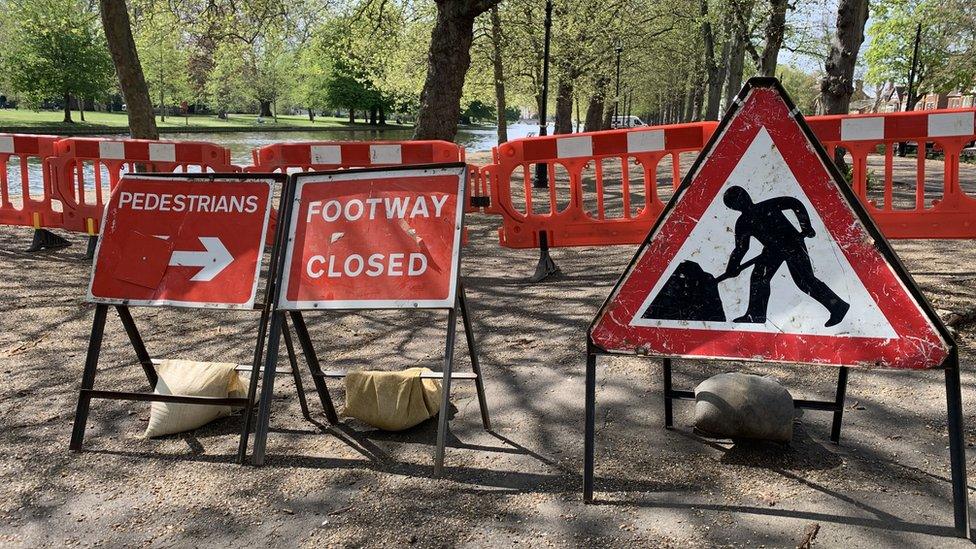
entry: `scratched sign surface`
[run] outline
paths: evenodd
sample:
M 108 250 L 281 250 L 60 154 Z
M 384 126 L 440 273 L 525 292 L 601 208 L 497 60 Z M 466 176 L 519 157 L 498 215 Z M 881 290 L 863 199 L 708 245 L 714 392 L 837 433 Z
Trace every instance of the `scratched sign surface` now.
M 740 96 L 741 103 L 730 112 L 688 176 L 595 319 L 589 333 L 595 345 L 608 352 L 917 369 L 939 366 L 950 351 L 937 326 L 938 320 L 907 276 L 840 176 L 828 166 L 829 160 L 777 83 L 768 79 L 750 82 Z
M 266 230 L 271 209 L 272 181 L 259 178 L 211 180 L 205 176 L 180 178 L 125 175 L 110 197 L 103 220 L 89 291 L 89 299 L 96 302 L 134 305 L 233 308 L 250 308 L 253 304 L 264 250 Z
M 458 272 L 463 211 L 458 197 L 463 197 L 467 169 L 459 163 L 441 167 L 358 170 L 295 176 L 295 191 L 288 243 L 285 253 L 285 273 L 280 287 L 279 306 L 284 309 L 453 308 Z

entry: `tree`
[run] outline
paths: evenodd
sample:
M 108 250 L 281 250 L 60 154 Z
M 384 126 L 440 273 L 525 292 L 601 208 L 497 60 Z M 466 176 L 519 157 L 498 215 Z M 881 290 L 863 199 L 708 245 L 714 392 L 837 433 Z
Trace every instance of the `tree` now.
M 853 76 L 858 53 L 864 38 L 864 29 L 868 14 L 868 0 L 840 0 L 838 5 L 836 29 L 832 45 L 825 63 L 825 75 L 821 83 L 821 98 L 826 114 L 848 114 L 850 99 L 854 91 Z
M 12 14 L 8 55 L 4 56 L 3 69 L 8 75 L 12 89 L 30 106 L 37 106 L 45 100 L 60 99 L 63 103 L 65 123 L 73 123 L 70 107 L 72 98 L 94 98 L 107 95 L 112 88 L 112 66 L 103 36 L 98 30 L 96 13 L 91 10 L 88 4 L 79 0 L 19 0 L 10 4 Z
M 968 46 L 972 48 L 972 29 L 966 32 L 965 25 L 959 26 L 958 22 L 966 19 L 966 13 L 976 12 L 976 8 L 968 7 L 945 0 L 880 0 L 874 4 L 872 25 L 868 31 L 871 41 L 865 55 L 868 68 L 866 79 L 876 85 L 891 81 L 897 88 L 907 89 L 917 29 L 921 25 L 917 64 L 911 96 L 906 97 L 906 110 L 911 110 L 926 91 L 948 92 L 964 86 L 972 86 L 976 69 L 970 64 L 953 62 L 957 57 L 964 56 Z
M 109 48 L 123 96 L 126 102 L 130 133 L 133 138 L 158 139 L 158 132 L 155 122 L 151 100 L 132 33 L 125 0 L 99 0 L 102 22 Z
M 189 78 L 189 59 L 183 37 L 179 31 L 180 27 L 178 20 L 165 4 L 151 3 L 140 13 L 133 30 L 136 45 L 147 81 L 150 97 L 158 100 L 160 120 L 165 121 L 167 105 L 194 100 L 194 95 Z
M 413 139 L 440 139 L 452 141 L 456 133 L 465 76 L 471 63 L 470 49 L 474 36 L 474 19 L 497 4 L 500 0 L 435 0 L 437 8 L 436 22 L 431 33 L 427 67 L 427 76 L 420 97 L 420 108 Z
M 789 65 L 778 65 L 775 75 L 780 81 L 796 105 L 804 115 L 810 115 L 815 113 L 819 96 L 819 87 L 820 79 L 817 74 L 811 74 Z
M 253 101 L 252 86 L 245 57 L 246 53 L 244 47 L 241 43 L 230 41 L 223 41 L 218 47 L 214 55 L 214 63 L 205 87 L 205 91 L 210 105 L 217 111 L 220 118 L 226 118 L 229 112 L 236 110 L 245 110 Z

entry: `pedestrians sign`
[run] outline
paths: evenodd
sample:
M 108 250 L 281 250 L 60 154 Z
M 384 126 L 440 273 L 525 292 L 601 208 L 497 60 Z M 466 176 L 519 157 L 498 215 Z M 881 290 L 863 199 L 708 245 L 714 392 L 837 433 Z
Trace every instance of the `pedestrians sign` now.
M 279 303 L 281 310 L 317 309 L 448 308 L 454 307 L 460 248 L 466 168 L 462 163 L 427 168 L 362 170 L 296 175 L 293 205 Z
M 606 352 L 647 354 L 669 357 L 700 357 L 918 369 L 940 366 L 950 349 L 938 326 L 938 320 L 823 149 L 777 85 L 750 86 L 735 111 L 727 116 L 652 230 L 591 326 L 592 344 Z
M 252 308 L 264 250 L 266 229 L 271 209 L 272 180 L 258 178 L 213 180 L 200 178 L 135 175 L 126 175 L 121 179 L 110 200 L 104 218 L 88 296 L 94 302 L 132 305 L 237 308 Z

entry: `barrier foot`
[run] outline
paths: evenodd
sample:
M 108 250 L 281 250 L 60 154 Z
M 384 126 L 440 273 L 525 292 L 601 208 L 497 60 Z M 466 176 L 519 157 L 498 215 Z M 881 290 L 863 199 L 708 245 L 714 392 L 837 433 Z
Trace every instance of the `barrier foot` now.
M 537 283 L 559 272 L 559 269 L 551 257 L 549 250 L 548 241 L 546 232 L 539 232 L 540 252 L 540 256 L 534 274 L 529 278 L 529 282 Z
M 63 237 L 57 235 L 46 229 L 38 228 L 34 232 L 31 246 L 26 251 L 35 252 L 45 249 L 58 249 L 70 246 L 72 244 Z
M 98 235 L 89 235 L 88 239 L 87 248 L 85 259 L 92 260 L 94 257 L 98 239 Z

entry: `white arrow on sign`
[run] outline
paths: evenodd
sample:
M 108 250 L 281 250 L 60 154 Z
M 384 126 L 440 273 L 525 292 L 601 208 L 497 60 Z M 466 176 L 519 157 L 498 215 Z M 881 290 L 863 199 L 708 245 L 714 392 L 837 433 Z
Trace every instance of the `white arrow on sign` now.
M 229 265 L 233 262 L 234 258 L 229 252 L 218 237 L 198 237 L 207 251 L 173 251 L 168 266 L 195 267 L 203 267 L 189 280 L 207 282 L 213 279 Z

